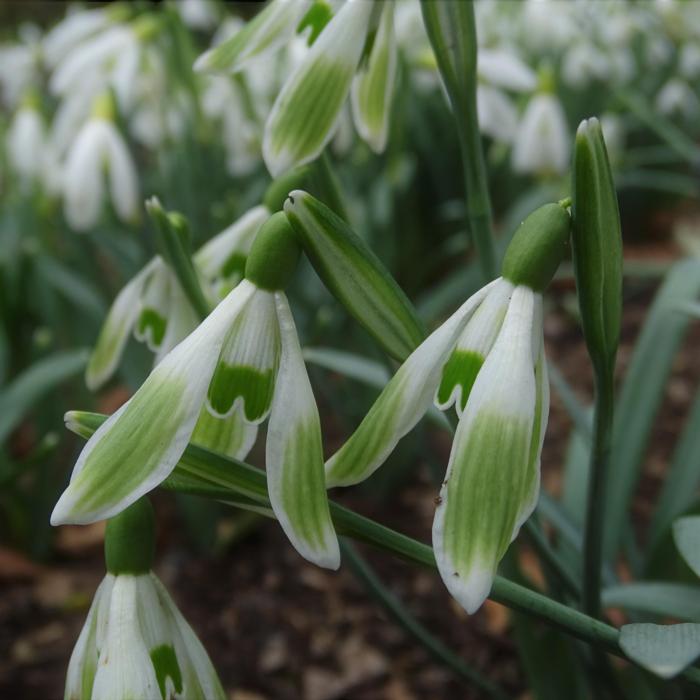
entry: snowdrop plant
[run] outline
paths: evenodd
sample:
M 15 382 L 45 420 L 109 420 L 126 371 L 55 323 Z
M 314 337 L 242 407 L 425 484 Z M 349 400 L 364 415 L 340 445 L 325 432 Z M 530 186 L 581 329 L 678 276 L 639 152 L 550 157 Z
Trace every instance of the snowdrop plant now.
M 503 263 L 502 276 L 473 295 L 408 357 L 378 398 L 354 434 L 326 463 L 326 479 L 328 486 L 351 485 L 366 479 L 385 461 L 400 439 L 418 423 L 433 401 L 443 411 L 455 404 L 460 417 L 445 477 L 437 502 L 433 531 L 433 544 L 440 573 L 449 591 L 470 614 L 479 608 L 487 597 L 500 559 L 536 504 L 539 488 L 539 460 L 548 416 L 549 394 L 542 336 L 542 293 L 559 265 L 569 237 L 570 217 L 563 205 L 553 204 L 540 208 L 524 221 L 510 244 Z
M 44 125 L 38 102 L 37 96 L 33 93 L 29 93 L 14 116 L 7 134 L 7 150 L 11 165 L 25 188 L 35 183 L 44 173 L 46 162 L 46 137 Z
M 203 409 L 218 419 L 240 414 L 247 425 L 256 426 L 269 418 L 266 452 L 269 493 L 272 507 L 288 537 L 303 556 L 323 567 L 339 567 L 338 543 L 330 517 L 323 476 L 323 460 L 319 417 L 284 288 L 294 270 L 300 251 L 283 213 L 271 216 L 257 234 L 246 266 L 245 277 L 191 334 L 163 358 L 131 400 L 116 412 L 88 442 L 74 469 L 72 480 L 53 511 L 52 522 L 89 522 L 114 515 L 162 482 L 173 470 L 194 432 Z
M 205 700 L 222 700 L 226 697 L 214 668 L 203 646 L 152 569 L 154 550 L 154 516 L 149 501 L 142 499 L 108 522 L 105 538 L 105 554 L 107 573 L 98 588 L 69 662 L 64 697 L 68 700 L 133 700 L 186 698 Z
M 246 28 L 201 57 L 196 65 L 199 70 L 239 70 L 249 60 L 284 44 L 297 26 L 304 32 L 308 29 L 311 46 L 278 95 L 266 122 L 262 147 L 264 160 L 272 175 L 276 176 L 315 159 L 332 138 L 339 124 L 346 100 L 350 95 L 355 125 L 360 135 L 376 151 L 383 151 L 386 141 L 391 99 L 396 75 L 397 49 L 393 26 L 394 2 L 377 3 L 347 0 L 329 21 L 330 7 L 326 2 L 300 3 L 276 0 Z
M 104 202 L 104 186 L 107 179 L 110 200 L 117 217 L 125 223 L 132 223 L 139 218 L 139 185 L 137 171 L 128 148 L 115 123 L 115 106 L 110 92 L 99 96 L 94 102 L 91 115 L 77 135 L 67 154 L 64 175 L 64 212 L 69 225 L 76 231 L 85 231 L 94 227 L 100 218 Z

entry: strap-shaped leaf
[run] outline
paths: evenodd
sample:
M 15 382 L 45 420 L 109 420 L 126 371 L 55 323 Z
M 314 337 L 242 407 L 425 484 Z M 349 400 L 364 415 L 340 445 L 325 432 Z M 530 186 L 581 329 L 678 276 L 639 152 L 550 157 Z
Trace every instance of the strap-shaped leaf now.
M 611 586 L 602 591 L 602 602 L 605 607 L 617 607 L 632 611 L 651 613 L 660 617 L 671 617 L 700 623 L 700 586 L 684 584 L 651 581 Z
M 676 520 L 673 526 L 673 533 L 676 546 L 686 562 L 695 573 L 700 577 L 700 516 L 689 516 Z
M 672 625 L 659 625 L 647 623 L 625 625 L 620 630 L 620 646 L 629 658 L 656 675 L 665 678 L 672 678 L 696 660 L 700 655 L 700 625 L 692 623 Z
M 351 314 L 375 339 L 388 354 L 400 361 L 404 360 L 425 337 L 424 330 L 409 300 L 378 258 L 349 226 L 323 204 L 307 193 L 298 190 L 291 193 L 283 208 L 308 257 L 326 286 Z

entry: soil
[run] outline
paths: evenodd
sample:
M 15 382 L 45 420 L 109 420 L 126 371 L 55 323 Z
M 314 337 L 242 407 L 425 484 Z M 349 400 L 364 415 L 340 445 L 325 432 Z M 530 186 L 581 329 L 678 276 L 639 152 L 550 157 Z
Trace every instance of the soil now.
M 229 542 L 214 556 L 198 555 L 188 541 L 172 497 L 162 493 L 155 499 L 161 525 L 157 572 L 206 647 L 232 700 L 434 700 L 477 699 L 485 696 L 437 662 L 385 614 L 347 567 L 334 574 L 308 565 L 294 552 L 275 523 L 262 521 L 235 537 L 236 514 L 227 517 L 220 526 L 221 540 Z M 0 697 L 27 700 L 61 699 L 66 665 L 94 591 L 104 572 L 101 551 L 102 525 L 83 528 L 64 528 L 56 543 L 56 558 L 47 566 L 34 565 L 19 554 L 0 549 Z M 449 598 L 437 575 L 360 546 L 387 586 L 434 635 L 514 698 L 528 698 L 527 683 L 512 637 L 508 610 L 490 602 L 470 618 Z M 700 376 L 699 330 L 692 328 L 675 365 L 662 412 L 653 432 L 645 474 L 634 502 L 633 517 L 643 522 L 657 493 L 671 447 L 677 437 Z M 342 503 L 425 542 L 429 539 L 435 492 L 427 466 L 419 463 L 404 485 L 381 503 L 361 498 L 351 489 L 339 496 Z M 567 311 L 571 287 L 561 282 L 555 290 L 556 307 L 548 313 L 545 328 L 548 355 L 584 400 L 591 400 L 593 377 L 577 322 Z M 543 487 L 557 494 L 571 422 L 554 391 L 549 426 L 543 456 Z M 653 294 L 653 283 L 630 291 L 625 308 L 619 371 L 621 375 Z M 445 463 L 449 450 L 449 441 L 437 433 L 430 438 Z M 525 566 L 535 583 L 539 578 L 534 561 L 522 547 Z

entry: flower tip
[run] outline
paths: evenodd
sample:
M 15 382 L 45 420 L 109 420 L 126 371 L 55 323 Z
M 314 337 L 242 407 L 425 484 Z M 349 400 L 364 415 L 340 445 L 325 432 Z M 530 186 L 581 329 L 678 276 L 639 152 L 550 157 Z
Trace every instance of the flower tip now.
M 283 206 L 284 211 L 286 213 L 305 198 L 308 198 L 308 193 L 303 190 L 297 189 L 289 192 Z
M 596 129 L 600 129 L 600 123 L 597 117 L 593 116 L 588 118 L 581 121 L 577 130 L 577 138 L 586 136 L 591 130 Z
M 148 213 L 151 214 L 154 212 L 161 211 L 163 208 L 161 203 L 159 199 L 156 195 L 153 195 L 145 200 L 145 207 Z
M 471 615 L 477 612 L 488 597 L 493 583 L 493 573 L 487 570 L 474 568 L 467 576 L 461 575 L 457 572 L 443 576 L 443 580 L 449 592 L 466 612 Z
M 198 72 L 205 72 L 211 69 L 210 63 L 211 63 L 212 50 L 210 49 L 201 54 L 195 61 L 193 65 L 193 71 Z

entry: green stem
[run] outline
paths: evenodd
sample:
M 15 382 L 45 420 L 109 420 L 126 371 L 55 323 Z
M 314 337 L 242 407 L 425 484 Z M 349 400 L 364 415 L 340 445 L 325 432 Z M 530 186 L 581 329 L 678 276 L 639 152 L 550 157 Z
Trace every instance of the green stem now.
M 584 538 L 582 605 L 585 612 L 594 617 L 601 617 L 601 589 L 602 543 L 603 537 L 607 474 L 611 447 L 613 418 L 613 381 L 611 372 L 606 374 L 600 372 L 596 378 L 594 419 Z
M 436 638 L 419 622 L 411 614 L 403 605 L 400 600 L 385 587 L 372 568 L 349 541 L 341 539 L 340 545 L 343 558 L 373 596 L 395 620 L 431 654 L 436 660 L 449 668 L 459 676 L 477 686 L 489 696 L 503 700 L 508 698 L 504 691 L 469 666 L 457 655 Z
M 189 241 L 189 232 L 186 220 L 183 216 L 175 212 L 166 212 L 156 198 L 152 198 L 145 205 L 155 224 L 157 247 L 162 258 L 167 263 L 178 280 L 183 291 L 201 320 L 207 317 L 211 309 L 200 284 L 199 278 L 188 249 Z

